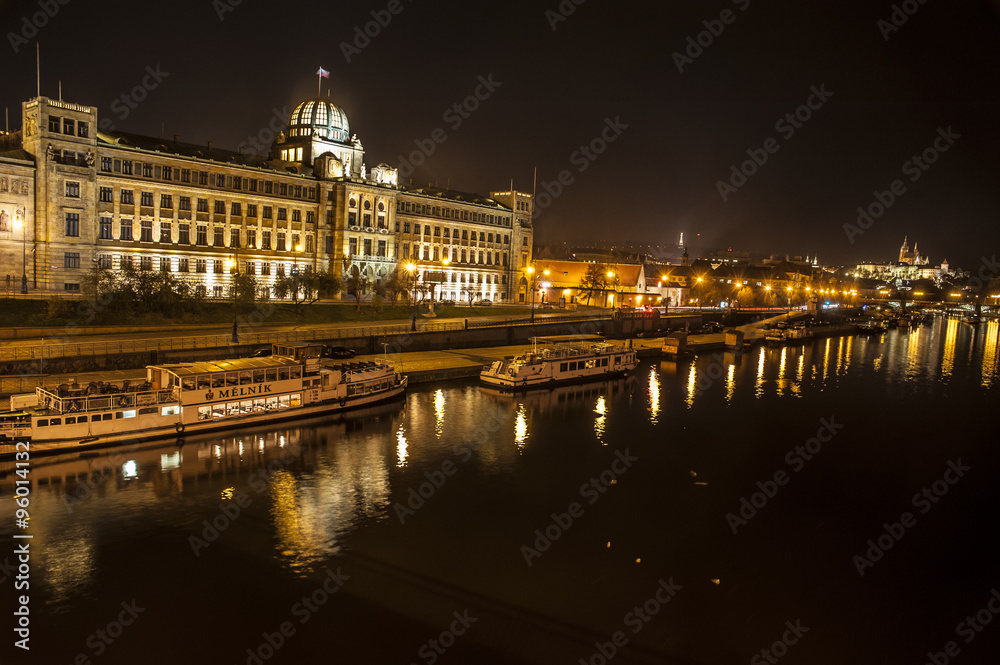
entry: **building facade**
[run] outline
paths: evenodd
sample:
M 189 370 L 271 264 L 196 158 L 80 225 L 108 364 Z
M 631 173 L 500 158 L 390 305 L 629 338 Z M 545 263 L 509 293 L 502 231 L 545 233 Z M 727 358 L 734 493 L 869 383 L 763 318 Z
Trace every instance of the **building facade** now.
M 215 147 L 125 133 L 99 131 L 97 108 L 40 97 L 22 104 L 22 129 L 0 139 L 0 254 L 10 285 L 26 274 L 29 293 L 80 292 L 93 265 L 116 269 L 126 264 L 174 275 L 207 297 L 228 297 L 235 273 L 254 275 L 263 296 L 271 296 L 276 279 L 307 269 L 364 276 L 374 291 L 397 269 L 423 288 L 433 283 L 438 298 L 472 296 L 475 300 L 515 301 L 518 270 L 532 259 L 531 194 L 502 192 L 493 197 L 399 184 L 397 170 L 384 163 L 370 169 L 364 162 L 364 147 L 351 130 L 345 113 L 328 100 L 310 99 L 297 106 L 267 155 L 244 154 Z

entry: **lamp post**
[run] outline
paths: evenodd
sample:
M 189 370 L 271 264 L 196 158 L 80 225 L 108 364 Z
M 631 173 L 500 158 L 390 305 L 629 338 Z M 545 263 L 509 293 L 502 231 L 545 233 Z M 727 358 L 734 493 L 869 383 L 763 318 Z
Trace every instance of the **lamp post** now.
M 699 313 L 703 312 L 702 311 L 702 293 L 699 287 L 699 295 L 697 299 L 699 307 Z M 696 282 L 699 286 L 702 282 L 703 278 L 701 277 L 696 278 Z
M 233 298 L 233 325 L 231 343 L 235 345 L 239 343 L 238 334 L 238 323 L 237 319 L 238 307 L 238 278 L 239 274 L 238 263 L 238 246 L 234 246 L 234 258 L 227 262 L 232 272 L 233 278 L 232 282 Z
M 412 294 L 411 299 L 413 306 L 413 310 L 411 322 L 411 331 L 416 331 L 416 281 L 415 277 L 416 265 L 412 261 L 405 264 L 405 267 L 410 276 Z
M 533 324 L 534 318 L 535 290 L 536 279 L 534 275 L 536 269 L 532 266 L 527 266 L 526 271 L 529 276 L 529 285 L 532 292 L 532 296 L 530 316 L 530 320 Z
M 15 209 L 15 220 L 21 225 L 22 233 L 22 271 L 21 294 L 27 294 L 27 289 L 26 260 L 26 208 Z
M 619 282 L 619 277 L 617 272 L 608 271 L 607 276 L 609 280 L 613 278 L 614 279 L 613 290 L 612 308 L 615 306 L 617 298 L 617 286 Z

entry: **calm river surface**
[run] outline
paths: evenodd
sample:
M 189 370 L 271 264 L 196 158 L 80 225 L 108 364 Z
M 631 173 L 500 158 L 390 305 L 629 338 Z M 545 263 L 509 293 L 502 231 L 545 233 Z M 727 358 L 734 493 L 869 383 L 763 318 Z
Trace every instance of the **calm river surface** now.
M 517 397 L 492 393 L 469 381 L 414 386 L 403 402 L 340 421 L 302 422 L 196 439 L 33 459 L 31 471 L 31 652 L 13 648 L 15 559 L 12 499 L 0 527 L 4 641 L 0 663 L 75 663 L 533 663 L 637 663 L 922 663 L 954 641 L 959 664 L 993 662 L 1000 649 L 1000 619 L 975 630 L 959 623 L 985 609 L 1000 581 L 998 413 L 1000 409 L 1000 328 L 995 321 L 975 327 L 939 317 L 932 326 L 886 334 L 882 339 L 847 338 L 672 362 L 645 362 L 627 379 Z M 14 496 L 12 463 L 3 462 L 2 495 Z

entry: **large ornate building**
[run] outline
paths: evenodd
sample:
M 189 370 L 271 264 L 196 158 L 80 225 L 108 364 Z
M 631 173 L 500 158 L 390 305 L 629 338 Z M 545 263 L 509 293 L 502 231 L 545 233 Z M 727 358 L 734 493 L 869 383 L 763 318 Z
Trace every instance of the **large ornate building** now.
M 384 163 L 370 169 L 365 163 L 362 142 L 352 133 L 345 113 L 327 99 L 308 100 L 296 107 L 268 155 L 252 155 L 182 142 L 99 130 L 97 108 L 40 97 L 22 104 L 22 130 L 0 136 L 0 262 L 10 290 L 20 290 L 23 273 L 29 293 L 78 292 L 93 264 L 114 269 L 128 262 L 143 269 L 172 273 L 209 297 L 229 297 L 233 271 L 254 275 L 262 291 L 270 292 L 277 278 L 306 268 L 364 274 L 374 286 L 398 269 L 413 275 L 422 289 L 443 298 L 525 302 L 528 293 L 523 274 L 532 257 L 531 195 L 514 191 L 493 192 L 488 196 L 399 183 L 396 169 Z

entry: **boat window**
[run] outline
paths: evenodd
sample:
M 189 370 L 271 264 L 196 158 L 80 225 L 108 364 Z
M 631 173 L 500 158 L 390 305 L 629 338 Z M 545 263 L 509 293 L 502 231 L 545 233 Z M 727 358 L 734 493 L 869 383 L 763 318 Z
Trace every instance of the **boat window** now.
M 211 375 L 207 374 L 202 374 L 197 377 L 197 386 L 199 390 L 208 390 L 211 386 Z
M 239 381 L 239 377 L 237 372 L 228 372 L 226 375 L 226 386 L 237 386 Z
M 289 405 L 289 395 L 283 395 L 279 397 L 279 408 L 287 408 Z
M 290 368 L 290 373 L 291 379 L 301 379 L 301 366 L 295 366 Z
M 263 398 L 253 399 L 253 412 L 259 412 L 266 410 L 265 400 Z
M 607 367 L 609 363 L 608 358 L 603 358 L 602 361 L 602 366 Z
M 224 373 L 215 373 L 211 375 L 211 383 L 213 388 L 219 388 L 224 387 L 226 374 Z
M 277 368 L 271 368 L 266 370 L 266 382 L 273 382 L 277 380 Z
M 301 394 L 294 394 L 290 396 L 290 407 L 297 407 L 301 405 Z
M 170 406 L 166 406 L 161 408 L 161 416 L 166 416 L 175 415 L 179 413 L 179 406 L 175 405 Z
M 102 415 L 102 420 L 112 420 L 113 418 L 113 414 L 111 413 L 107 413 Z
M 136 417 L 136 411 L 134 410 L 130 410 L 122 412 L 122 417 L 125 418 L 132 418 Z
M 49 421 L 46 419 L 41 419 L 37 421 L 37 426 L 40 427 L 46 427 L 49 425 Z
M 595 367 L 595 361 L 594 359 L 590 359 L 585 362 L 585 366 L 587 369 L 591 369 Z
M 214 404 L 212 407 L 212 413 L 213 417 L 217 418 L 221 418 L 225 417 L 226 413 L 226 404 Z
M 568 362 L 564 362 L 560 364 L 560 371 L 562 372 L 566 372 L 568 368 Z
M 50 420 L 50 425 L 55 426 L 60 425 L 61 423 L 61 419 L 57 418 L 55 418 Z
M 240 385 L 246 385 L 252 383 L 253 380 L 251 371 L 241 371 L 239 374 L 239 381 Z
M 289 379 L 289 367 L 281 367 L 278 371 L 278 376 L 279 380 L 284 381 Z
M 76 418 L 74 417 L 68 417 L 66 419 L 65 418 L 67 426 L 69 424 L 75 424 L 76 422 Z
M 278 397 L 268 397 L 266 400 L 266 410 L 270 411 L 278 408 Z
M 240 402 L 240 414 L 246 414 L 251 413 L 253 409 L 253 400 L 245 400 Z
M 212 406 L 200 406 L 198 410 L 198 420 L 207 420 L 211 418 L 212 412 Z
M 231 403 L 227 403 L 226 408 L 226 414 L 229 416 L 238 416 L 240 412 L 240 406 L 239 402 L 233 402 Z
M 253 370 L 253 383 L 263 383 L 265 380 L 265 374 L 264 370 Z
M 195 390 L 196 386 L 196 381 L 195 377 L 184 377 L 182 380 L 182 386 L 183 390 L 187 391 L 191 391 Z
M 91 421 L 101 421 L 102 418 L 101 414 L 96 414 L 91 417 Z

